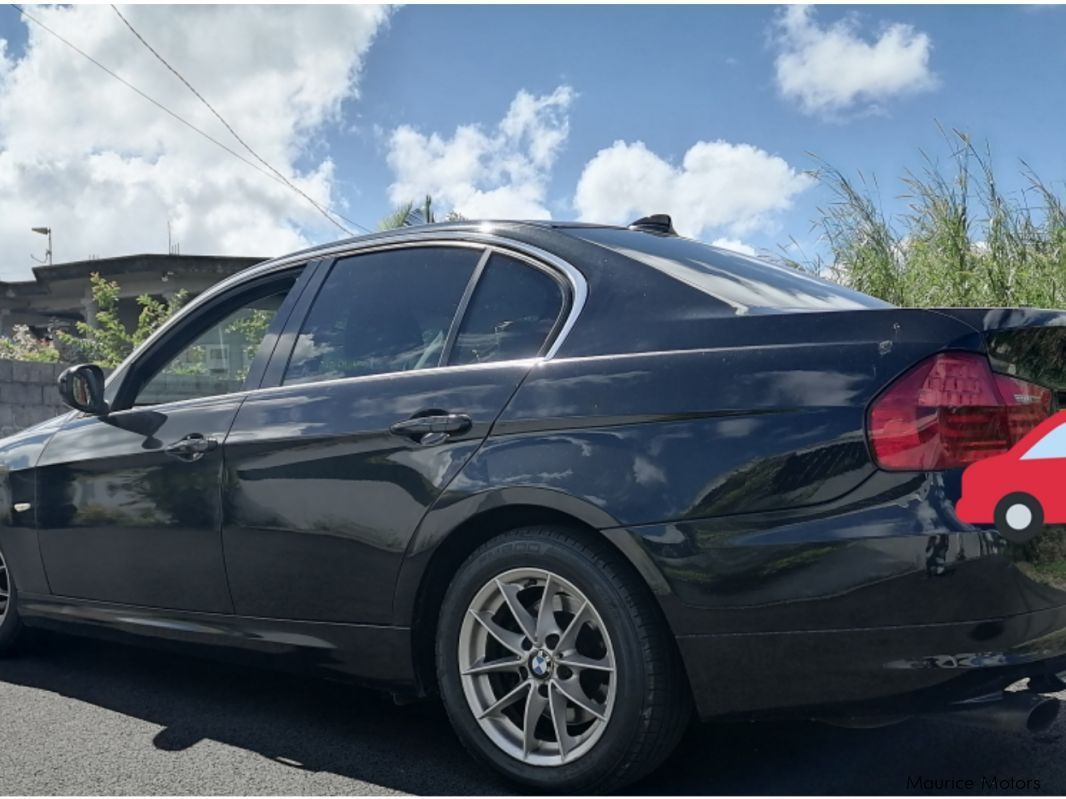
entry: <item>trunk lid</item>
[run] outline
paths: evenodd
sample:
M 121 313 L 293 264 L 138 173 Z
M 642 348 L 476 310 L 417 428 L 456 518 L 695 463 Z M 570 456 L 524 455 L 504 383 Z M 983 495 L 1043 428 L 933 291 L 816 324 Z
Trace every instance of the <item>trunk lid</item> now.
M 1050 388 L 1055 392 L 1058 408 L 1066 407 L 1066 310 L 1014 308 L 940 308 L 931 310 L 967 324 L 983 335 L 993 370 Z

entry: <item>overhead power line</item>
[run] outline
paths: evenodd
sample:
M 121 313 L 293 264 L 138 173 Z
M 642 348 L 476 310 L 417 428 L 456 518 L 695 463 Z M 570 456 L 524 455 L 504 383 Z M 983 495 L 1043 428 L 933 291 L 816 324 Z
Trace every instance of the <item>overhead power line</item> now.
M 269 178 L 294 190 L 308 201 L 333 224 L 347 234 L 353 235 L 353 232 L 336 221 L 330 214 L 311 198 L 271 167 L 272 172 L 245 157 L 149 95 L 77 46 L 29 13 L 21 5 L 10 3 L 10 7 L 89 61 L 104 72 L 176 120 L 240 161 Z M 369 229 L 337 213 L 337 216 L 358 228 L 368 232 Z
M 112 9 L 130 31 L 146 49 L 186 86 L 189 90 L 218 120 L 229 132 L 239 144 L 260 163 L 282 180 L 285 184 L 298 193 L 318 210 L 328 219 L 347 233 L 353 234 L 337 222 L 326 209 L 319 205 L 315 200 L 294 184 L 282 173 L 258 154 L 237 132 L 199 91 L 173 66 L 156 50 L 152 47 L 119 10 L 115 5 L 111 4 Z
M 66 39 L 38 20 L 16 4 L 8 4 L 28 19 L 91 62 L 106 73 L 172 117 L 240 160 L 270 177 L 276 179 L 267 172 L 231 149 L 148 95 Z

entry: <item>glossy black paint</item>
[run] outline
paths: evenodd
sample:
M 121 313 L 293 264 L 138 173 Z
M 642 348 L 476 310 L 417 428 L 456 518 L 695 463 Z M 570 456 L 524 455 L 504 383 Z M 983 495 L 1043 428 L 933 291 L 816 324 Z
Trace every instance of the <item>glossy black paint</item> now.
M 146 637 L 181 647 L 194 647 L 204 654 L 229 660 L 236 660 L 336 679 L 358 677 L 376 685 L 399 690 L 408 689 L 414 677 L 410 667 L 410 631 L 402 628 L 346 624 L 308 623 L 224 614 L 193 613 L 95 602 L 91 603 L 73 602 L 51 596 L 29 595 L 20 598 L 20 608 L 37 626 L 110 638 L 131 643 L 143 642 Z
M 62 426 L 68 417 L 61 416 L 32 427 L 0 441 L 0 532 L 0 542 L 12 573 L 17 575 L 16 585 L 20 592 L 32 592 L 49 593 L 49 588 L 41 560 L 33 505 L 36 495 L 34 467 L 44 446 Z M 15 511 L 15 505 L 31 504 L 31 510 L 21 512 Z
M 582 229 L 500 222 L 488 236 L 478 225 L 437 226 L 428 230 L 506 248 L 539 248 L 579 269 L 589 287 L 583 310 L 552 358 L 280 386 L 303 317 L 338 250 L 309 252 L 295 262 L 305 266 L 238 394 L 89 418 L 72 414 L 0 443 L 0 541 L 20 587 L 20 608 L 31 624 L 73 621 L 96 628 L 271 656 L 267 660 L 411 691 L 430 690 L 432 676 L 420 654 L 432 636 L 440 589 L 465 553 L 503 526 L 531 519 L 564 520 L 616 545 L 655 595 L 676 638 L 703 716 L 757 713 L 821 715 L 894 707 L 934 708 L 1030 674 L 1066 669 L 1066 581 L 1057 576 L 1066 545 L 1057 530 L 1022 548 L 962 523 L 954 514 L 959 473 L 884 473 L 871 461 L 864 428 L 868 404 L 891 380 L 925 357 L 947 348 L 989 353 L 995 368 L 1066 392 L 1064 314 L 1050 311 L 894 309 L 734 313 L 680 282 L 577 235 Z M 424 445 L 390 427 L 421 414 L 465 414 L 471 426 Z M 166 448 L 192 433 L 216 439 L 220 446 L 189 462 L 166 455 Z M 118 404 L 140 365 L 137 358 L 112 376 L 106 396 Z M 145 359 L 182 333 L 184 321 L 146 349 Z M 393 233 L 356 241 L 350 248 L 399 241 Z M 30 515 L 11 510 L 19 500 L 35 503 Z
M 192 462 L 171 456 L 165 449 L 193 433 L 218 442 L 224 441 L 242 400 L 232 395 L 169 405 L 165 412 L 152 409 L 128 409 L 102 418 L 90 417 L 72 420 L 50 438 L 37 463 L 37 524 L 41 552 L 51 591 L 60 596 L 162 608 L 223 613 L 232 612 L 223 559 L 220 533 L 222 456 L 221 446 Z
M 243 403 L 226 443 L 225 515 L 223 533 L 227 567 L 236 610 L 241 614 L 279 618 L 386 624 L 393 622 L 392 602 L 397 573 L 412 535 L 423 515 L 481 444 L 494 421 L 530 367 L 526 364 L 456 369 L 432 369 L 385 377 L 367 377 L 329 383 L 284 387 L 250 397 Z M 392 425 L 430 410 L 466 414 L 473 422 L 469 429 L 428 447 L 389 430 Z

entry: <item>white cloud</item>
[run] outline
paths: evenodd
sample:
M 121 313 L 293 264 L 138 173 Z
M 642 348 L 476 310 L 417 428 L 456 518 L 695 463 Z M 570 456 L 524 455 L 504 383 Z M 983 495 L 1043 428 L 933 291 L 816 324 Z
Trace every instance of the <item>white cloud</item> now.
M 684 235 L 698 236 L 708 229 L 725 230 L 736 235 L 764 227 L 772 213 L 789 208 L 793 197 L 813 183 L 812 179 L 794 169 L 783 159 L 751 145 L 717 141 L 698 141 L 685 153 L 680 166 L 675 166 L 648 149 L 644 143 L 619 141 L 600 151 L 586 164 L 578 182 L 574 202 L 581 220 L 621 224 L 650 213 L 668 213 L 673 217 L 675 228 Z
M 859 109 L 876 110 L 880 103 L 895 96 L 928 90 L 937 86 L 937 79 L 928 66 L 932 45 L 928 35 L 905 24 L 897 23 L 886 26 L 875 41 L 867 41 L 859 35 L 856 17 L 850 16 L 826 27 L 818 25 L 810 6 L 788 6 L 778 17 L 775 24 L 775 38 L 779 51 L 775 61 L 777 86 L 783 96 L 798 103 L 803 111 L 810 114 L 834 114 Z
M 738 239 L 725 237 L 716 239 L 711 242 L 713 246 L 734 251 L 746 255 L 754 257 L 757 253 L 754 247 L 747 243 Z
M 389 199 L 396 204 L 420 199 L 428 193 L 444 208 L 453 209 L 471 218 L 549 218 L 550 213 L 545 204 L 550 171 L 569 132 L 568 111 L 576 95 L 569 86 L 559 86 L 550 94 L 536 96 L 524 90 L 518 92 L 502 120 L 490 132 L 476 124 L 459 126 L 450 138 L 437 133 L 423 134 L 410 125 L 399 126 L 389 135 L 387 160 L 395 179 L 389 188 Z
M 28 43 L 23 57 L 0 54 L 0 278 L 28 278 L 29 252 L 44 250 L 30 226 L 49 225 L 54 229 L 56 261 L 165 249 L 168 217 L 184 252 L 273 255 L 307 244 L 308 235 L 323 238 L 339 233 L 295 193 L 234 159 L 126 88 L 40 28 L 28 22 Z M 388 14 L 384 9 L 367 6 L 142 6 L 121 9 L 134 26 L 198 88 L 262 156 L 323 205 L 332 203 L 333 162 L 311 152 L 325 126 L 338 120 L 343 100 L 357 96 L 363 58 Z M 241 153 L 241 149 L 209 113 L 133 36 L 109 7 L 38 7 L 30 13 L 165 105 Z

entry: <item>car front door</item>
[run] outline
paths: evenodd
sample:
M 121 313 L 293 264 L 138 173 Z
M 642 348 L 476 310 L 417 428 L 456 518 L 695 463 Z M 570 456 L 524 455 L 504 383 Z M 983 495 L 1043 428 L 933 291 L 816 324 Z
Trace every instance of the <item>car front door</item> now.
M 299 269 L 260 278 L 199 305 L 116 376 L 118 387 L 108 386 L 113 408 L 105 417 L 79 416 L 68 421 L 46 446 L 37 467 L 37 520 L 41 553 L 51 591 L 56 596 L 189 611 L 230 612 L 231 606 L 221 548 L 221 507 L 222 443 L 241 404 L 248 381 L 259 381 L 273 343 L 295 300 Z
M 568 308 L 570 290 L 562 278 L 532 263 L 481 247 L 435 245 L 389 249 L 338 259 L 316 289 L 309 288 L 293 317 L 298 320 L 284 335 L 267 373 L 278 385 L 256 392 L 242 405 L 227 440 L 223 538 L 226 562 L 236 613 L 251 616 L 322 621 L 388 624 L 399 565 L 421 517 L 482 441 L 538 355 L 544 351 Z

